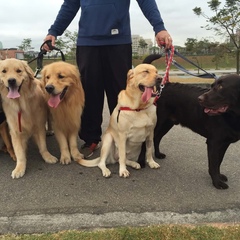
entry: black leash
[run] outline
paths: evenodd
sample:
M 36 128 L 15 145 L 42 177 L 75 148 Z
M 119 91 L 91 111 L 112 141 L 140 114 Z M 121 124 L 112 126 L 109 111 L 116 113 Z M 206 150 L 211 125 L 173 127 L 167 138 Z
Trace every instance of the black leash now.
M 40 52 L 39 52 L 37 57 L 29 61 L 28 64 L 36 60 L 37 60 L 37 67 L 35 72 L 34 77 L 38 77 L 37 76 L 42 69 L 43 67 L 43 56 L 46 55 L 47 51 L 43 49 L 42 48 L 44 44 L 47 44 L 50 50 L 55 50 L 61 53 L 62 62 L 63 61 L 65 61 L 65 57 L 62 51 L 58 48 L 54 46 L 52 46 L 51 41 L 52 40 L 48 40 L 44 42 L 40 47 Z
M 217 77 L 214 73 L 209 73 L 205 70 L 200 67 L 196 64 L 185 57 L 175 50 L 174 51 L 174 55 L 181 57 L 183 59 L 187 62 L 191 64 L 199 69 L 204 72 L 206 73 L 202 74 L 195 74 L 189 71 L 179 64 L 173 59 L 172 62 L 172 64 L 178 68 L 180 70 L 190 75 L 201 78 L 214 78 L 216 81 Z M 168 50 L 168 55 L 170 55 L 171 51 L 171 49 Z

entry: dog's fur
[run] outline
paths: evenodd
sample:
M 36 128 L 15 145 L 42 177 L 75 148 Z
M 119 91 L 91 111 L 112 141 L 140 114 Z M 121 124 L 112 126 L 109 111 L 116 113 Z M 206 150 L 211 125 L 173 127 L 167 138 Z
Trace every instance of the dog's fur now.
M 76 161 L 82 160 L 82 155 L 79 151 L 77 147 L 77 143 L 78 133 L 80 129 L 81 121 L 81 117 L 84 105 L 84 93 L 81 82 L 80 77 L 79 71 L 76 66 L 65 62 L 59 61 L 60 62 L 55 62 L 45 66 L 41 72 L 42 78 L 41 82 L 44 84 L 45 92 L 45 96 L 48 103 L 50 113 L 52 120 L 53 129 L 57 140 L 59 144 L 61 155 L 60 159 L 60 163 L 65 164 L 69 164 L 71 161 L 71 157 Z
M 3 146 L 1 150 L 4 152 L 7 152 L 14 161 L 16 161 L 16 157 L 13 148 L 11 138 L 9 131 L 9 128 L 7 123 L 6 120 L 5 114 L 2 108 L 2 100 L 0 100 L 0 135 L 3 141 Z
M 127 78 L 127 87 L 119 93 L 118 99 L 118 103 L 111 116 L 109 125 L 103 137 L 100 158 L 99 158 L 85 162 L 81 161 L 80 164 L 87 166 L 98 166 L 102 171 L 103 177 L 109 177 L 111 173 L 109 169 L 106 166 L 107 163 L 114 163 L 119 160 L 119 176 L 124 177 L 129 177 L 129 172 L 126 167 L 126 165 L 130 166 L 136 169 L 140 169 L 140 166 L 136 161 L 140 152 L 142 144 L 145 140 L 147 144 L 146 157 L 148 163 L 151 168 L 158 168 L 161 166 L 153 160 L 153 132 L 156 122 L 156 108 L 153 103 L 154 99 L 152 96 L 153 90 L 157 83 L 161 82 L 161 79 L 157 72 L 157 70 L 153 65 L 147 64 L 141 64 L 133 69 L 129 70 Z M 123 107 L 129 108 L 128 110 L 120 109 Z
M 214 186 L 219 189 L 225 189 L 229 187 L 225 182 L 227 181 L 227 177 L 220 173 L 220 166 L 227 149 L 230 144 L 239 140 L 240 136 L 240 77 L 236 75 L 228 75 L 221 77 L 212 85 L 211 89 L 203 88 L 187 84 L 173 83 L 167 83 L 164 88 L 160 97 L 157 102 L 157 123 L 154 132 L 154 138 L 155 156 L 158 158 L 165 158 L 166 155 L 160 152 L 159 147 L 160 142 L 163 137 L 175 124 L 179 124 L 190 129 L 206 138 L 207 148 L 208 153 L 209 171 Z
M 30 137 L 33 136 L 38 146 L 40 153 L 45 161 L 48 163 L 56 163 L 57 159 L 48 152 L 46 145 L 46 134 L 45 125 L 47 118 L 47 108 L 43 93 L 38 80 L 34 78 L 34 73 L 25 61 L 14 59 L 7 59 L 0 62 L 0 71 L 1 93 L 3 103 L 3 107 L 9 127 L 14 150 L 17 159 L 15 168 L 12 173 L 12 178 L 20 178 L 25 174 L 27 158 L 26 157 L 27 144 Z

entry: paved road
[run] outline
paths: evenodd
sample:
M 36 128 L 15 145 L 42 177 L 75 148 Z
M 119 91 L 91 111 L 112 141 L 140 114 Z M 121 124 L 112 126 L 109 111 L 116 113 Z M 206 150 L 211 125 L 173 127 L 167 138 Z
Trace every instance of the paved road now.
M 161 165 L 160 169 L 150 169 L 149 167 L 139 170 L 130 169 L 131 176 L 127 179 L 119 178 L 118 173 L 118 164 L 109 166 L 113 173 L 111 178 L 107 179 L 103 178 L 98 168 L 86 168 L 79 165 L 74 162 L 67 166 L 63 166 L 58 163 L 54 165 L 49 165 L 42 160 L 35 145 L 31 141 L 29 145 L 27 170 L 24 178 L 12 180 L 10 176 L 16 164 L 6 155 L 0 152 L 0 176 L 1 180 L 0 191 L 0 234 L 8 233 L 30 233 L 53 232 L 62 230 L 73 229 L 125 226 L 133 226 L 169 223 L 180 223 L 193 224 L 218 222 L 231 223 L 240 222 L 240 169 L 239 152 L 240 142 L 233 145 L 227 151 L 221 170 L 228 176 L 230 189 L 226 190 L 218 190 L 213 187 L 207 171 L 207 159 L 205 139 L 187 129 L 176 125 L 162 141 L 162 149 L 167 155 L 166 160 L 157 160 Z M 49 149 L 52 153 L 59 157 L 59 151 L 54 136 L 47 138 Z M 103 129 L 105 129 L 109 118 L 107 111 L 105 108 Z

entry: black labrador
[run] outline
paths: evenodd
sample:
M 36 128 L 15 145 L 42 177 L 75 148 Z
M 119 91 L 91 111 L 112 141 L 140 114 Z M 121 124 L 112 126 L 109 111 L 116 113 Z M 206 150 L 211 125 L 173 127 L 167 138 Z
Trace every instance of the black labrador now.
M 160 97 L 157 101 L 157 122 L 154 133 L 154 138 L 155 156 L 161 159 L 166 158 L 165 154 L 160 152 L 159 146 L 162 138 L 174 125 L 179 124 L 190 129 L 195 132 L 206 138 L 208 157 L 208 166 L 213 185 L 218 189 L 226 189 L 228 188 L 226 176 L 220 173 L 220 167 L 225 153 L 230 144 L 240 140 L 240 76 L 231 73 L 230 75 L 222 76 L 212 84 L 210 89 L 200 87 L 188 84 L 174 83 L 167 83 L 163 89 Z M 144 163 L 144 158 L 141 153 L 139 157 L 139 162 L 143 167 Z M 144 152 L 145 145 L 142 146 L 142 152 Z

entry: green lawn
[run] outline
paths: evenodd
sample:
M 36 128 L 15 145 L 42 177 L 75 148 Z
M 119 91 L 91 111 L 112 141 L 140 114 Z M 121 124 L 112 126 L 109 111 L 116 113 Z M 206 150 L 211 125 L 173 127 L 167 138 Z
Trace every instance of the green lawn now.
M 127 228 L 105 229 L 94 230 L 92 231 L 88 230 L 84 231 L 65 231 L 53 234 L 43 234 L 21 235 L 10 235 L 0 236 L 0 239 L 9 240 L 79 240 L 144 240 L 240 240 L 240 225 L 228 225 L 209 226 L 205 225 L 201 226 L 191 226 L 169 225 L 160 225 L 158 226 Z

